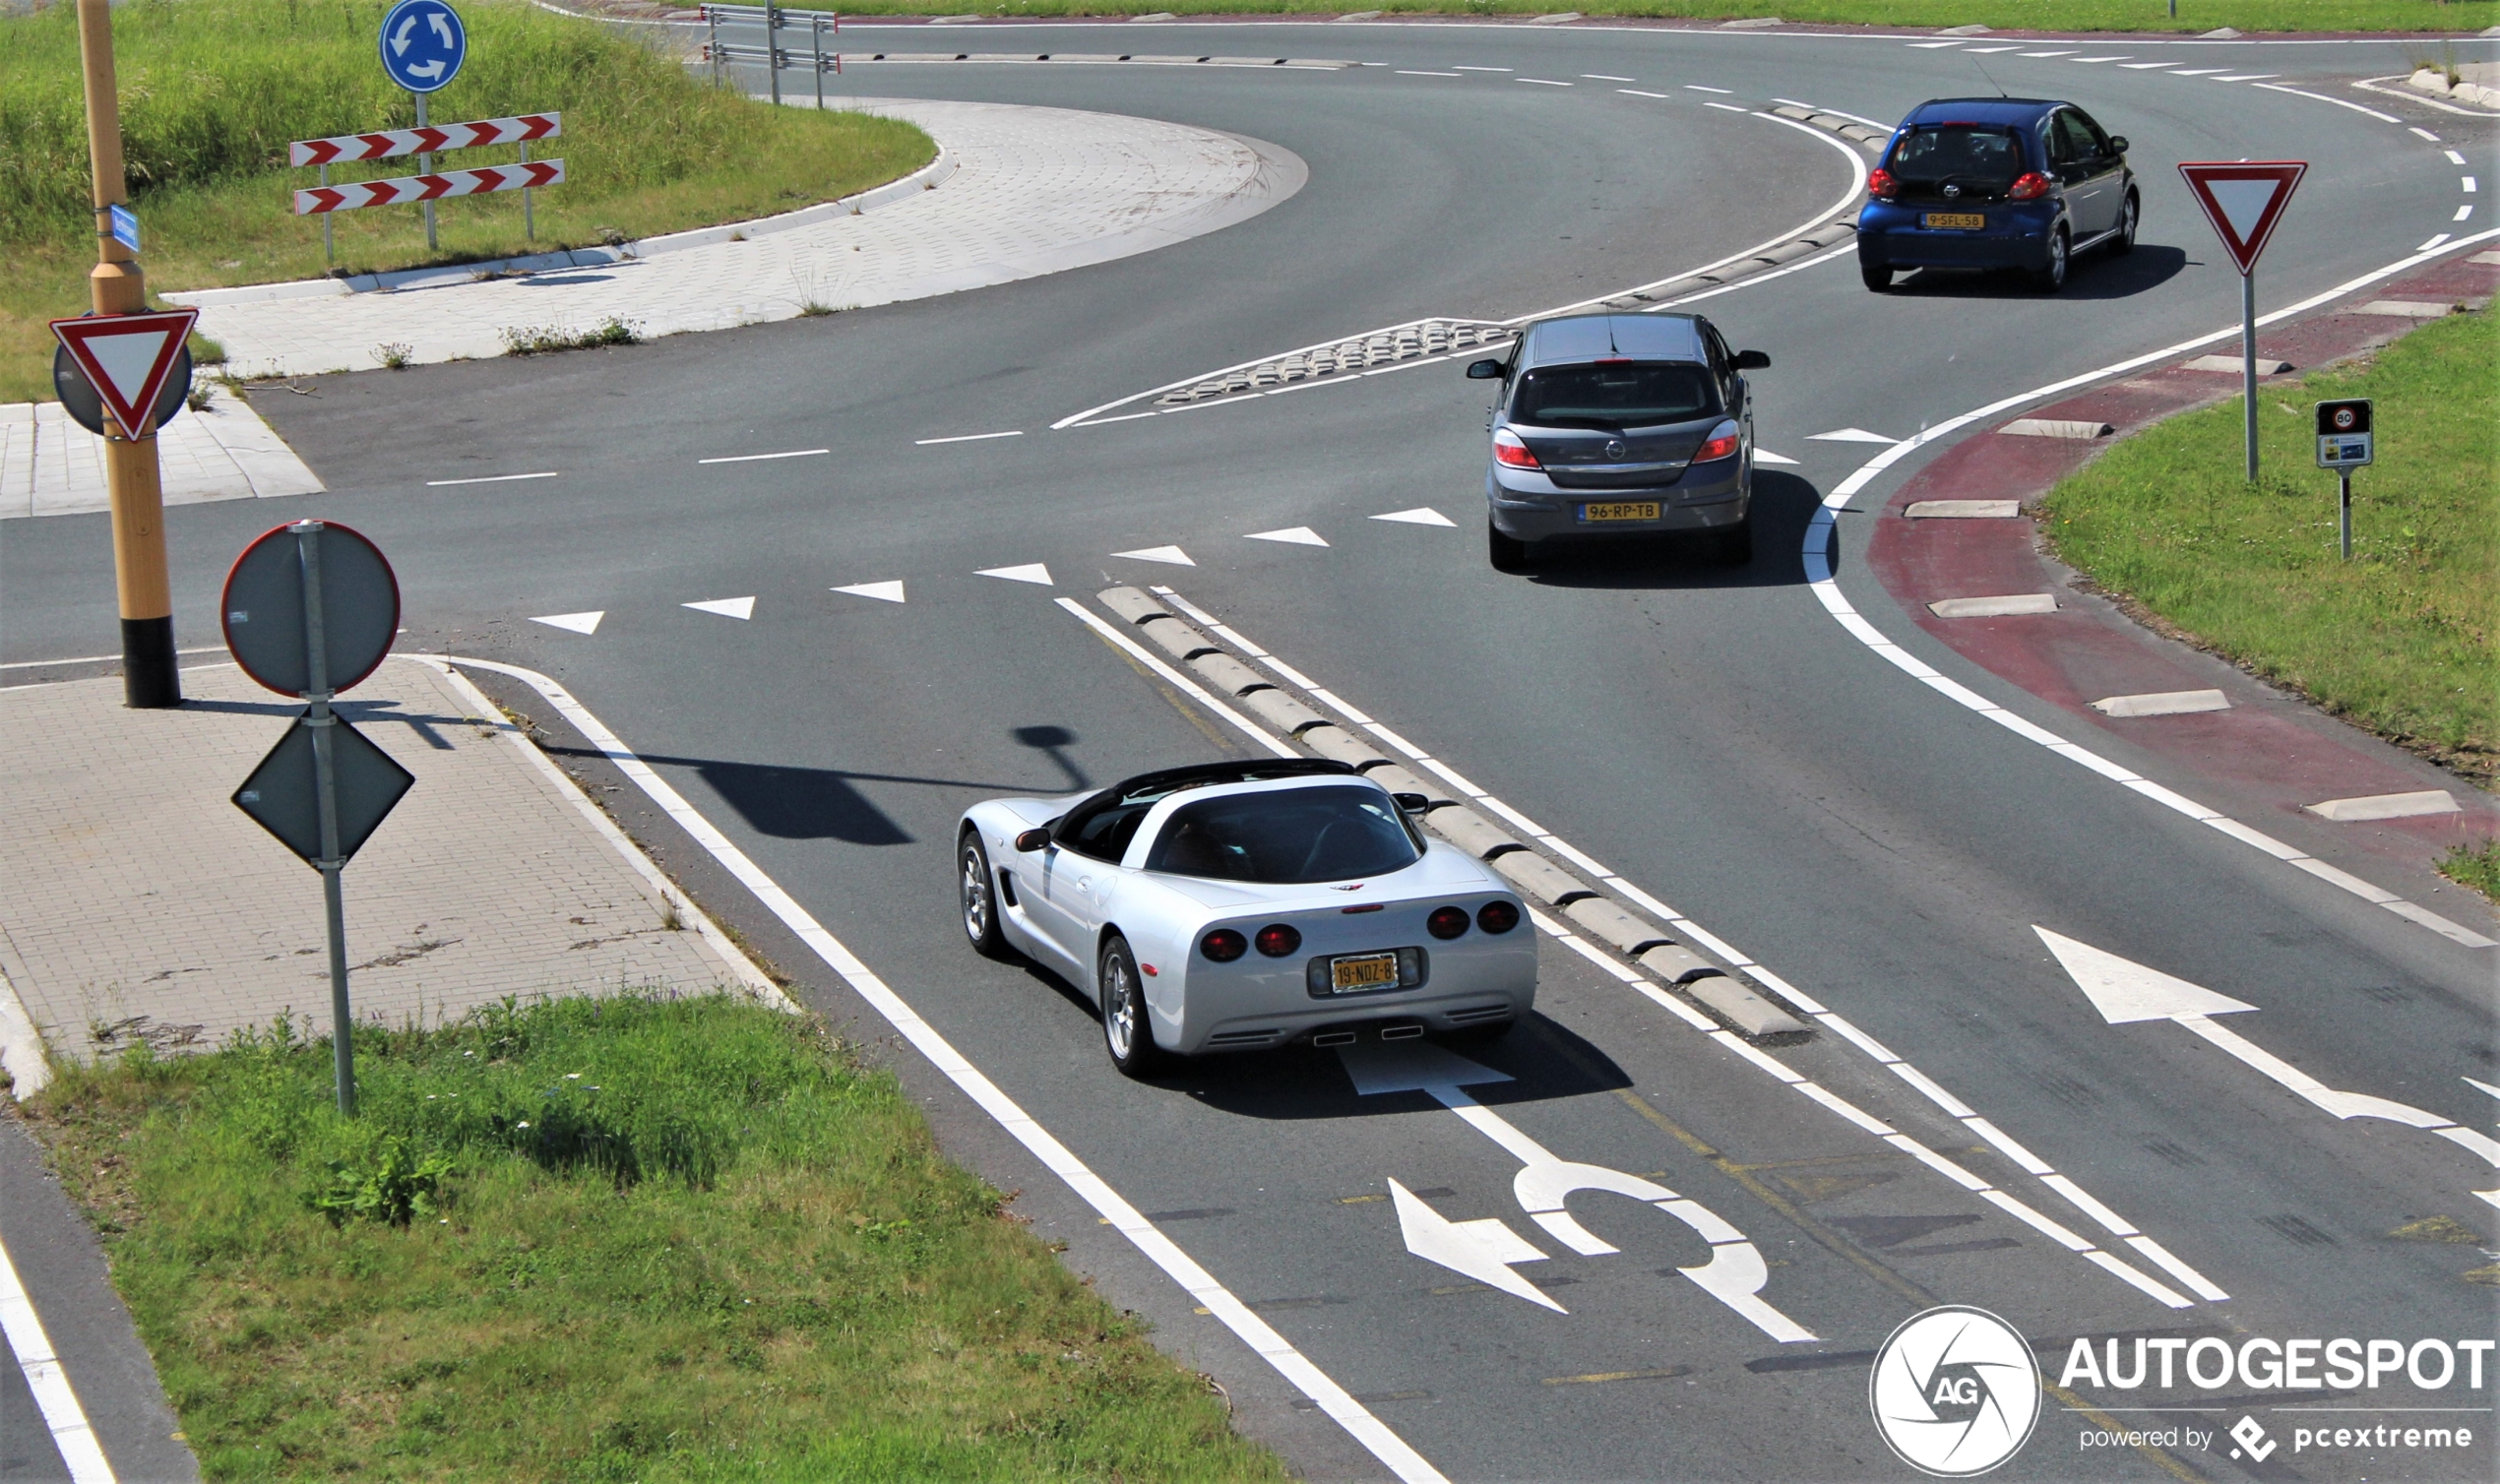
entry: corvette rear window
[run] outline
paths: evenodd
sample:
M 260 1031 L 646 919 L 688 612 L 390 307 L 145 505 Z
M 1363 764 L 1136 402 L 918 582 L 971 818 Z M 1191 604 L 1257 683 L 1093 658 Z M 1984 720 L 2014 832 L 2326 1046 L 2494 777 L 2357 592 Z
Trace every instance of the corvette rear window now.
M 2001 192 L 2024 170 L 2021 143 L 2009 127 L 1958 123 L 1911 126 L 1896 148 L 1886 168 L 1906 185 L 1941 186 L 1950 183 Z
M 1261 884 L 1292 884 L 1336 881 L 1394 872 L 1417 861 L 1420 850 L 1390 799 L 1372 787 L 1325 786 L 1211 798 L 1179 807 L 1168 819 L 1145 862 L 1145 869 L 1178 875 Z
M 1513 402 L 1510 421 L 1534 426 L 1586 426 L 1614 429 L 1689 421 L 1718 414 L 1718 391 L 1706 367 L 1687 363 L 1625 363 L 1546 367 L 1527 372 Z

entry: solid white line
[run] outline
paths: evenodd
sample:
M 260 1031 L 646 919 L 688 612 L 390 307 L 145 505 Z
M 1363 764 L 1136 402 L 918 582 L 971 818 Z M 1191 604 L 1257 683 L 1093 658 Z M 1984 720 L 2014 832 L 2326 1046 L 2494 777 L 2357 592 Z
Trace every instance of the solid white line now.
M 463 485 L 490 482 L 502 482 L 559 477 L 559 471 L 543 471 L 539 472 L 431 480 L 425 482 L 428 487 Z
M 1627 88 L 1616 89 L 1619 93 L 1654 98 L 1665 98 L 1670 95 L 1661 93 Z
M 1511 73 L 1514 69 L 1506 67 L 1461 64 L 1452 64 L 1460 72 Z
M 1695 91 L 1723 95 L 1732 95 L 1732 90 L 1711 87 L 1703 85 L 1683 85 L 1686 91 Z
M 0 664 L 0 670 L 22 668 L 47 667 L 123 660 L 124 654 L 113 654 L 31 661 L 19 661 Z M 214 652 L 224 652 L 223 645 L 176 649 L 177 655 L 192 655 Z
M 1357 723 L 1445 777 L 1474 803 L 1502 815 L 1531 836 L 1655 912 L 1673 929 L 1786 995 L 1933 1102 L 2033 1174 L 2055 1175 L 2054 1169 L 1983 1119 L 1945 1088 L 1838 1015 L 1821 1008 L 1726 943 L 1638 890 L 1378 722 L 1364 718 Z M 1625 968 L 1531 906 L 1530 916 L 1542 931 L 1573 948 L 1610 974 L 1662 1005 L 1783 1082 L 1807 1087 L 1806 1079 L 1665 995 L 1636 970 Z M 1338 700 L 1164 584 L 1153 586 L 1153 592 L 1318 700 L 1353 716 Z M 1886 1126 L 1881 1136 L 1970 1190 L 1987 1193 L 1991 1200 L 2041 1230 L 2065 1233 L 2057 1223 L 1938 1153 Z M 2067 1232 L 2065 1244 L 2170 1308 L 2193 1307 L 2190 1301 Z M 1105 625 L 1071 599 L 1058 601 L 1098 629 Z M 1845 1108 L 1838 1098 L 1815 1088 L 1816 1100 Z M 2069 1181 L 2050 1187 L 2061 1195 L 2082 1189 Z M 2106 1212 L 2109 1208 L 2094 1201 L 2087 1213 Z M 2199 1274 L 2196 1283 L 2220 1293 Z M 1273 749 L 1281 744 L 1261 733 Z
M 1023 436 L 1023 430 L 1011 430 L 1007 431 L 969 435 L 963 435 L 915 440 L 915 446 L 926 446 Z
M 525 681 L 543 696 L 589 740 L 951 1081 L 1243 1342 L 1342 1426 L 1406 1484 L 1446 1484 L 1441 1473 L 1190 1257 L 964 1056 L 774 880 L 555 681 L 535 672 L 495 662 L 447 656 L 453 663 L 492 670 Z
M 115 1476 L 98 1444 L 27 1293 L 21 1283 L 4 1246 L 0 1246 L 0 1332 L 4 1332 L 51 1436 L 70 1472 L 74 1484 L 114 1484 Z
M 2280 85 L 2265 83 L 2253 84 L 2262 90 L 2287 93 L 2329 103 L 2362 113 L 2381 121 L 2393 124 L 2402 122 L 2398 117 L 2346 100 Z
M 1533 78 L 1513 78 L 1514 82 L 1543 86 L 1552 86 L 1569 88 L 1575 86 L 1571 83 Z
M 2145 779 L 2100 755 L 2020 717 L 1936 671 L 1868 625 L 1836 582 L 1829 556 L 1838 513 L 1874 479 L 1917 448 L 2005 411 L 2177 356 L 2235 334 L 2235 328 L 2212 333 L 2005 398 L 1931 426 L 1876 455 L 1835 487 L 1811 521 L 1800 549 L 1811 591 L 1844 630 L 1880 656 L 1971 711 L 2043 747 L 2199 822 L 2467 947 L 2500 947 L 2491 939 L 2319 861 L 2201 804 Z M 2417 253 L 2259 318 L 2259 325 L 2273 324 L 2332 302 L 2445 254 L 2500 235 L 2500 230 L 2487 230 L 2440 246 L 2445 233 Z
M 1749 113 L 1753 110 L 1737 105 L 1732 105 L 1705 99 L 1705 106 L 1725 111 L 1733 111 L 1741 113 Z
M 1622 83 L 1630 83 L 1638 80 L 1633 78 L 1608 75 L 1584 74 L 1579 76 L 1585 80 L 1606 81 Z
M 732 456 L 698 460 L 699 464 L 716 464 L 767 461 L 827 455 L 830 449 L 818 448 L 806 450 L 740 456 Z
M 1395 75 L 1435 77 L 1444 78 L 1459 78 L 1461 74 L 1454 72 L 1445 72 L 1398 69 Z

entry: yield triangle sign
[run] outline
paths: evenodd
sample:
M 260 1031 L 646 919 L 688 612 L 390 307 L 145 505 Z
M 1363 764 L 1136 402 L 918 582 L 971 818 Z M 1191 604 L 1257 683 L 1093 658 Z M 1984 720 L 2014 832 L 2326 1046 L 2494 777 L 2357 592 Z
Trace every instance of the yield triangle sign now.
M 2250 274 L 2308 166 L 2305 161 L 2238 161 L 2234 162 L 2183 162 L 2177 167 L 2243 277 Z
M 51 320 L 51 329 L 126 439 L 150 430 L 147 422 L 199 313 L 189 308 L 171 311 Z

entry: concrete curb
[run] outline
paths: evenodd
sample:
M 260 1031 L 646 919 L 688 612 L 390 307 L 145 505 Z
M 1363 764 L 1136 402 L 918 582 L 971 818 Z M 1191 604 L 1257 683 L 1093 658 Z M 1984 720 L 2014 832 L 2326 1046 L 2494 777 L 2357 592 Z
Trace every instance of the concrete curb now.
M 433 287 L 573 268 L 596 267 L 778 233 L 847 216 L 857 216 L 936 188 L 956 173 L 958 160 L 941 143 L 937 158 L 915 172 L 871 190 L 776 216 L 666 234 L 611 247 L 574 249 L 491 262 L 416 269 L 383 274 L 177 292 L 162 295 L 168 302 L 197 308 Z

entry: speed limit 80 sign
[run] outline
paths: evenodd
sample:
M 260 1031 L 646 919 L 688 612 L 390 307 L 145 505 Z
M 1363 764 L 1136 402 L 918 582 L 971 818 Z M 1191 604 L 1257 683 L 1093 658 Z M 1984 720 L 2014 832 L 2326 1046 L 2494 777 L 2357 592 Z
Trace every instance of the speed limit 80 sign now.
M 2316 405 L 2317 464 L 2322 468 L 2335 469 L 2371 464 L 2374 459 L 2374 439 L 2372 429 L 2372 402 L 2364 399 L 2320 402 Z

